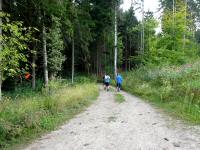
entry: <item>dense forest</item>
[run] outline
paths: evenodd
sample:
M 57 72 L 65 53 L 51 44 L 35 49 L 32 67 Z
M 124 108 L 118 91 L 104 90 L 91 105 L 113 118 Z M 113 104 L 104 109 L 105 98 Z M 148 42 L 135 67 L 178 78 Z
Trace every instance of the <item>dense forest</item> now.
M 114 67 L 116 71 L 114 60 L 117 56 L 117 65 L 118 71 L 123 70 L 127 71 L 141 65 L 150 64 L 154 65 L 167 64 L 182 64 L 186 63 L 188 59 L 198 58 L 199 48 L 198 50 L 199 34 L 198 25 L 199 7 L 199 1 L 188 1 L 178 0 L 174 1 L 160 0 L 161 22 L 162 32 L 157 34 L 155 31 L 159 24 L 150 11 L 146 12 L 144 10 L 143 1 L 133 1 L 129 10 L 124 12 L 120 7 L 121 1 L 95 1 L 90 0 L 74 1 L 66 1 L 62 0 L 56 1 L 51 1 L 47 0 L 41 1 L 33 0 L 29 1 L 23 0 L 7 0 L 2 2 L 2 19 L 3 23 L 2 30 L 1 71 L 1 78 L 3 85 L 3 89 L 11 89 L 19 83 L 23 83 L 24 79 L 32 80 L 32 88 L 35 89 L 37 79 L 43 79 L 46 87 L 48 84 L 48 79 L 52 80 L 59 77 L 68 78 L 75 73 L 81 73 L 94 74 L 99 76 L 106 72 L 114 74 Z M 142 15 L 142 20 L 138 21 L 135 15 L 135 9 L 139 9 Z
M 119 58 L 118 65 L 127 68 L 130 56 L 136 55 L 137 46 L 136 41 L 132 38 L 137 37 L 138 31 L 131 31 L 131 28 L 137 26 L 138 22 L 134 15 L 133 7 L 126 13 L 119 9 L 120 2 L 114 1 L 90 1 L 86 0 L 82 1 L 24 1 L 9 1 L 7 0 L 2 2 L 3 14 L 2 13 L 3 27 L 3 48 L 1 62 L 3 62 L 1 68 L 3 83 L 3 89 L 11 89 L 13 85 L 12 82 L 18 83 L 23 82 L 26 74 L 31 74 L 32 86 L 34 90 L 37 79 L 43 79 L 46 87 L 48 84 L 48 79 L 52 80 L 59 77 L 65 78 L 69 78 L 71 73 L 73 79 L 74 73 L 81 73 L 101 75 L 104 71 L 109 72 L 113 72 L 114 60 L 114 37 L 115 9 L 116 11 L 116 17 L 120 22 L 120 35 L 117 47 L 119 51 L 118 58 Z M 123 52 L 125 42 L 131 44 L 126 44 L 126 52 Z M 129 68 L 133 67 L 133 63 L 129 63 Z M 126 39 L 122 36 L 126 35 Z
M 199 114 L 200 104 L 198 97 L 200 94 L 199 84 L 200 86 L 199 75 L 200 35 L 199 23 L 200 17 L 200 0 L 159 0 L 160 5 L 158 10 L 161 15 L 159 19 L 156 19 L 153 12 L 144 10 L 144 0 L 132 0 L 129 10 L 125 11 L 121 8 L 122 0 L 0 0 L 0 38 L 1 42 L 0 49 L 0 96 L 0 100 L 3 101 L 0 107 L 0 112 L 11 108 L 10 103 L 8 108 L 2 106 L 7 106 L 7 100 L 11 101 L 20 97 L 19 89 L 30 89 L 30 91 L 35 93 L 47 90 L 51 93 L 48 88 L 55 81 L 59 79 L 60 85 L 78 82 L 82 83 L 86 80 L 94 80 L 101 79 L 104 73 L 108 73 L 114 77 L 118 71 L 124 76 L 124 88 L 125 90 L 143 97 L 152 99 L 158 99 L 163 102 L 172 101 L 181 97 L 185 97 L 184 102 L 189 108 L 181 106 L 184 112 L 186 108 L 188 113 L 193 115 L 193 120 L 200 120 Z M 11 137 L 17 138 L 19 131 L 15 132 L 18 128 L 16 119 L 6 121 L 6 112 L 4 115 L 5 122 L 16 122 L 7 129 L 7 125 L 0 124 L 0 143 L 0 148 L 5 146 L 8 141 L 12 141 Z M 142 19 L 140 21 L 136 16 L 135 11 L 141 12 Z M 45 101 L 45 108 L 54 107 Z M 161 32 L 157 33 L 156 30 L 161 25 Z M 80 76 L 86 76 L 91 79 L 80 78 Z M 89 89 L 90 85 L 84 87 Z M 92 82 L 92 87 L 96 86 Z M 16 107 L 13 103 L 11 107 Z M 21 94 L 25 97 L 22 90 Z

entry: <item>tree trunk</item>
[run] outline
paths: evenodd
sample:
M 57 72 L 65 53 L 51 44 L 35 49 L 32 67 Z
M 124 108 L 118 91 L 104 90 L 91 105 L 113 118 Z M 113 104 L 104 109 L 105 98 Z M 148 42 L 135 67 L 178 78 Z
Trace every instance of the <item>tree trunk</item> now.
M 98 75 L 99 71 L 99 48 L 97 43 L 97 47 L 96 60 L 96 74 L 98 77 L 99 73 Z
M 47 52 L 46 45 L 47 47 L 46 42 L 46 29 L 44 23 L 43 25 L 43 33 L 42 37 L 43 39 L 43 59 L 44 63 L 43 61 L 44 64 L 43 65 L 44 73 L 45 87 L 48 86 L 48 75 L 47 60 Z
M 173 0 L 173 39 L 174 37 L 173 42 L 173 51 L 175 48 L 175 0 Z
M 131 51 L 132 45 L 132 43 L 131 38 L 132 38 L 130 34 L 129 39 L 129 72 L 131 69 L 131 60 L 130 59 L 132 55 L 132 51 L 131 53 L 132 49 Z
M 49 79 L 51 80 L 55 80 L 56 76 L 56 74 L 52 72 L 50 73 L 49 74 Z
M 117 47 L 118 43 L 117 34 L 117 5 L 116 3 L 115 10 L 115 32 L 114 30 L 115 34 L 115 40 L 114 44 L 115 48 L 114 61 L 114 74 L 116 78 L 117 74 Z
M 142 0 L 142 26 L 141 39 L 141 49 L 143 55 L 144 53 L 144 0 Z
M 74 31 L 73 31 L 72 44 L 72 85 L 74 82 L 74 51 L 75 47 L 74 42 Z
M 0 67 L 0 101 L 2 98 L 2 94 L 1 90 L 2 86 L 2 72 Z M 2 26 L 1 28 L 2 24 L 2 19 L 0 16 L 0 36 L 2 36 Z M 0 0 L 0 10 L 2 13 L 2 0 Z M 2 50 L 2 41 L 0 41 L 0 54 Z M 0 59 L 0 64 L 1 62 L 1 57 Z
M 35 90 L 36 86 L 36 73 L 35 69 L 36 65 L 36 51 L 33 52 L 32 61 L 32 90 Z
M 128 47 L 127 41 L 128 39 L 126 34 L 126 40 L 125 53 L 125 71 L 127 71 L 128 65 L 128 54 L 127 47 L 128 49 L 127 45 Z
M 185 50 L 186 41 L 186 37 L 187 23 L 187 0 L 185 0 L 185 17 L 184 20 L 185 18 L 184 23 L 185 28 L 184 26 L 185 29 L 184 30 L 183 43 L 183 50 Z
M 107 63 L 107 57 L 106 44 L 105 35 L 106 37 L 105 32 L 104 30 L 104 34 L 103 37 L 104 35 L 103 44 L 103 51 L 105 58 L 103 68 L 103 70 L 101 71 L 105 72 L 107 68 L 106 69 Z M 103 74 L 104 74 L 104 73 L 103 72 Z
M 100 53 L 99 54 L 99 58 L 102 58 L 103 48 L 103 43 L 101 39 L 100 45 L 99 49 L 100 47 L 99 51 Z M 102 71 L 102 59 L 99 59 L 99 74 L 101 77 Z

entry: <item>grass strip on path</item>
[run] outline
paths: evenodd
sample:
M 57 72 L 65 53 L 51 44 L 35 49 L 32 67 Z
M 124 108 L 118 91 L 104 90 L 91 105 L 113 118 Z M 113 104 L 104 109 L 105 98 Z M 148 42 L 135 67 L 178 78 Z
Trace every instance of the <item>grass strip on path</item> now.
M 115 101 L 119 103 L 123 103 L 125 100 L 124 96 L 122 94 L 118 93 L 116 94 L 115 95 Z

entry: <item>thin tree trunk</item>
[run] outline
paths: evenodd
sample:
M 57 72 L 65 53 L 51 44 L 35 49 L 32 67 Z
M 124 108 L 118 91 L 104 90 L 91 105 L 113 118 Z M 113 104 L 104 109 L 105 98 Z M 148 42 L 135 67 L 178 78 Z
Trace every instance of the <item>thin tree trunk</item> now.
M 103 71 L 104 73 L 106 70 L 106 68 L 107 64 L 106 66 L 107 62 L 107 57 L 106 44 L 105 38 L 106 34 L 105 36 L 105 32 L 104 30 L 104 34 L 103 47 L 103 52 L 105 56 L 104 66 Z
M 42 35 L 43 41 L 43 59 L 44 63 L 43 61 L 44 64 L 43 65 L 44 73 L 45 87 L 48 86 L 48 75 L 47 60 L 47 56 L 46 41 L 46 29 L 44 23 L 43 25 L 43 37 Z
M 144 0 L 142 0 L 142 27 L 141 40 L 142 41 L 141 44 L 142 54 L 144 54 Z
M 75 35 L 75 31 L 74 33 L 75 27 L 74 28 L 75 24 L 75 19 L 72 20 L 73 25 L 72 36 L 72 64 L 71 68 L 72 66 L 71 79 L 73 85 L 74 83 L 74 69 L 75 71 L 74 67 L 75 57 L 74 59 L 75 45 L 74 41 Z M 76 1 L 73 0 L 72 3 L 72 11 L 75 16 L 76 12 L 75 14 L 75 9 L 74 6 L 75 8 L 74 2 Z M 78 27 L 80 31 L 79 23 L 78 26 Z
M 103 48 L 103 41 L 101 41 L 100 48 L 99 58 L 102 58 Z M 102 59 L 99 59 L 99 75 L 103 74 L 102 73 Z
M 173 39 L 174 37 L 173 42 L 173 51 L 175 48 L 175 0 L 173 0 Z
M 1 90 L 2 86 L 2 72 L 0 67 L 0 101 L 2 98 L 2 94 Z M 2 26 L 1 28 L 2 24 L 2 19 L 0 16 L 0 36 L 2 36 Z M 2 13 L 2 0 L 0 0 L 0 10 Z M 2 41 L 0 41 L 0 54 L 2 50 Z M 1 62 L 1 57 L 0 59 L 0 64 Z M 1 39 L 2 39 L 2 38 L 1 37 Z
M 142 49 L 143 45 L 142 47 L 143 43 L 143 37 L 142 26 L 141 28 L 141 34 L 140 32 L 141 36 L 141 40 L 140 51 L 141 51 L 140 54 L 143 54 L 143 47 Z
M 97 48 L 96 61 L 96 74 L 98 77 L 99 73 L 99 44 L 97 44 Z
M 186 37 L 187 23 L 187 0 L 185 0 L 185 17 L 184 24 L 185 28 L 184 26 L 184 31 L 183 44 L 183 50 L 185 50 L 186 41 Z
M 114 44 L 115 48 L 114 61 L 114 74 L 116 78 L 117 75 L 117 47 L 118 43 L 117 34 L 117 5 L 116 3 L 115 10 L 115 43 Z
M 126 40 L 125 53 L 125 71 L 127 71 L 128 62 L 128 58 L 127 45 L 128 47 L 127 41 L 128 39 L 126 34 Z
M 72 85 L 74 82 L 74 59 L 75 61 L 74 56 L 74 51 L 75 47 L 74 42 L 74 31 L 73 31 L 72 44 Z
M 36 51 L 34 51 L 32 58 L 32 90 L 35 90 L 36 88 L 36 73 L 35 69 L 36 65 Z
M 196 40 L 195 35 L 195 25 L 192 25 L 191 29 L 192 35 L 193 40 Z M 192 11 L 190 13 L 191 18 L 189 18 L 193 20 L 193 15 L 194 15 Z M 194 22 L 193 21 L 193 23 L 194 23 Z

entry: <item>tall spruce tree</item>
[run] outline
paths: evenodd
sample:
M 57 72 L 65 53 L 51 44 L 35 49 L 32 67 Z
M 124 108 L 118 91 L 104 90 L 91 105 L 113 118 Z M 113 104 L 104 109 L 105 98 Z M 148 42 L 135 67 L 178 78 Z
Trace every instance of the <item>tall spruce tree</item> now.
M 59 71 L 61 71 L 63 62 L 64 62 L 65 58 L 63 54 L 64 47 L 63 40 L 61 32 L 61 26 L 60 19 L 54 16 L 52 16 L 52 25 L 50 29 L 49 28 L 49 33 L 47 35 L 47 39 L 48 43 L 47 45 L 48 51 L 47 49 L 48 55 L 48 66 L 51 80 L 52 79 L 53 79 L 57 76 Z

